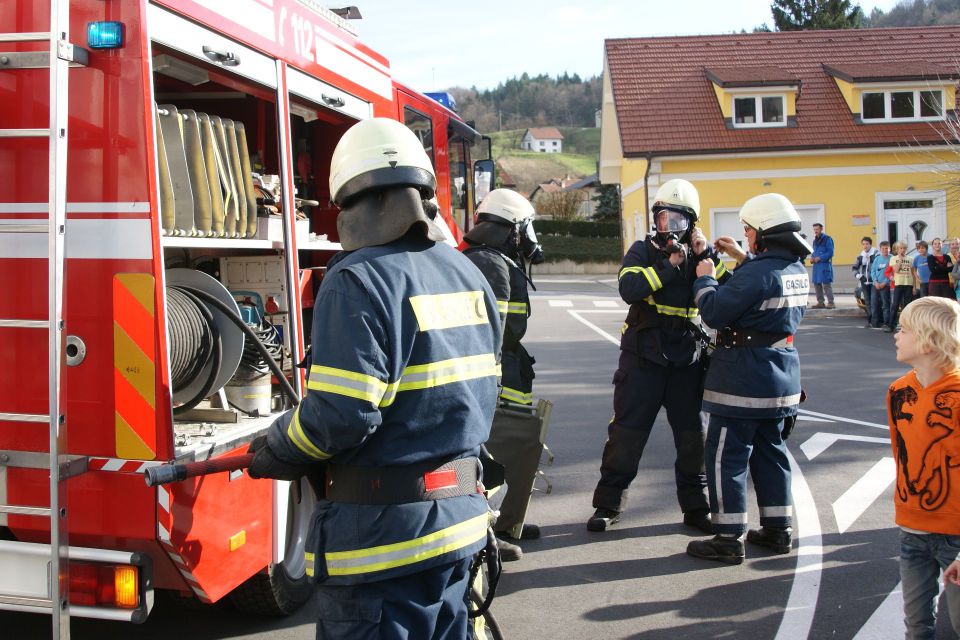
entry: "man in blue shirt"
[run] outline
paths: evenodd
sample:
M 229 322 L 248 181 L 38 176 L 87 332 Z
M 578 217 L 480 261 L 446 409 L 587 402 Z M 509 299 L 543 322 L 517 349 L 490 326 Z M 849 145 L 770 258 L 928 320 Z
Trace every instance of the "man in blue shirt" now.
M 811 308 L 818 309 L 834 309 L 835 307 L 832 285 L 833 277 L 832 260 L 834 253 L 834 242 L 831 237 L 823 233 L 823 225 L 819 223 L 812 224 L 814 232 L 813 251 L 811 256 L 812 270 L 812 280 L 816 293 L 817 303 Z

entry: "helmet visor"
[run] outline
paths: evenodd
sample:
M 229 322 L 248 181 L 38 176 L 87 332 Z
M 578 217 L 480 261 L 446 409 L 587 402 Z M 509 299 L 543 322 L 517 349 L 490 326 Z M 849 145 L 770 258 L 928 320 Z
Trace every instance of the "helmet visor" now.
M 654 223 L 657 232 L 664 233 L 681 233 L 686 231 L 689 226 L 689 219 L 685 214 L 669 209 L 664 208 L 657 210 L 654 214 Z

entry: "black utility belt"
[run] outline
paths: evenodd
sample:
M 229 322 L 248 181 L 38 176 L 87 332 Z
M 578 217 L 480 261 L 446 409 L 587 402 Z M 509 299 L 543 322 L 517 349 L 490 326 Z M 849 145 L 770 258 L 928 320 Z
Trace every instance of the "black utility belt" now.
M 424 501 L 430 501 L 478 493 L 480 477 L 480 461 L 475 456 L 451 461 L 438 466 L 436 462 L 408 465 L 400 467 L 367 467 L 336 465 L 326 465 L 325 497 L 330 501 L 355 504 L 378 505 L 402 504 Z
M 763 347 L 784 348 L 793 346 L 795 336 L 785 333 L 773 333 L 749 330 L 737 330 L 725 327 L 717 332 L 715 343 L 718 348 L 732 348 Z

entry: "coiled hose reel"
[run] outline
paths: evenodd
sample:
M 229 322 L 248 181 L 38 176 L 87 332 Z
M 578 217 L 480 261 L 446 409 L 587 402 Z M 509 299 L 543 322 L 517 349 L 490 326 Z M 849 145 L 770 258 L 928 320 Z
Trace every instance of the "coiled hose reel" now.
M 174 415 L 182 414 L 225 386 L 235 374 L 244 354 L 244 343 L 247 338 L 252 338 L 251 345 L 260 350 L 263 360 L 280 382 L 281 388 L 294 404 L 299 403 L 299 398 L 268 350 L 241 317 L 238 306 L 230 292 L 218 281 L 205 273 L 189 269 L 176 268 L 167 270 L 167 316 L 172 385 L 173 389 Z

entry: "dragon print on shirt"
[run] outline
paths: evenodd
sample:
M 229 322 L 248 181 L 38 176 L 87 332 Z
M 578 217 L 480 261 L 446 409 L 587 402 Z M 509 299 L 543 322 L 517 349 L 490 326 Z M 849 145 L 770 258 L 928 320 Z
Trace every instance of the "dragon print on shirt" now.
M 890 394 L 889 398 L 891 418 L 896 426 L 895 437 L 895 450 L 898 468 L 896 490 L 898 498 L 905 503 L 914 501 L 923 511 L 937 511 L 946 501 L 950 492 L 950 467 L 960 467 L 960 439 L 949 437 L 953 434 L 957 420 L 956 411 L 960 411 L 960 390 L 947 390 L 939 392 L 934 398 L 934 409 L 921 416 L 907 410 L 918 401 L 917 391 L 909 385 Z M 908 451 L 915 452 L 913 458 L 908 457 Z

